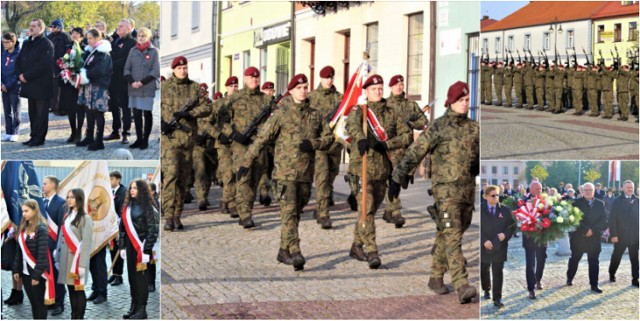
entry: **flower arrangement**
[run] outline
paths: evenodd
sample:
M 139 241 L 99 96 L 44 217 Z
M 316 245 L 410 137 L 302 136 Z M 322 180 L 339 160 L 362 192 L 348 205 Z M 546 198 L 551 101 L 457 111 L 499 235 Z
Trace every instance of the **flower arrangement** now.
M 573 201 L 563 200 L 558 196 L 550 196 L 544 193 L 539 196 L 533 198 L 526 202 L 522 200 L 518 201 L 517 208 L 513 213 L 514 217 L 520 224 L 520 230 L 525 234 L 533 238 L 538 245 L 544 245 L 548 243 L 559 239 L 563 237 L 565 232 L 570 232 L 575 231 L 583 217 L 583 213 L 576 207 L 573 207 Z
M 67 51 L 63 57 L 57 59 L 56 63 L 62 71 L 60 72 L 60 76 L 65 83 L 69 83 L 77 89 L 80 85 L 80 80 L 78 76 L 82 67 L 84 63 L 82 56 L 82 50 L 80 44 L 76 40 L 71 48 L 67 49 Z

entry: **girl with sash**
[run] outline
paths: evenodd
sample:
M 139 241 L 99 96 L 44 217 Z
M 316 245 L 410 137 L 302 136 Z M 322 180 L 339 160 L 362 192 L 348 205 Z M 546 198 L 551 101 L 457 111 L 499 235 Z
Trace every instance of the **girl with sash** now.
M 148 298 L 148 285 L 145 273 L 148 264 L 153 258 L 153 247 L 158 237 L 159 225 L 153 198 L 150 193 L 148 184 L 143 180 L 136 180 L 131 183 L 124 202 L 120 230 L 119 245 L 121 258 L 126 259 L 131 298 L 131 308 L 122 318 L 127 319 L 147 319 L 146 307 Z
M 59 267 L 60 272 L 57 283 L 67 285 L 69 293 L 69 297 L 71 308 L 71 319 L 83 319 L 85 314 L 87 298 L 85 292 L 85 285 L 87 281 L 87 271 L 91 254 L 93 230 L 93 222 L 91 217 L 84 211 L 84 201 L 85 197 L 83 189 L 75 188 L 68 192 L 66 201 L 68 210 L 63 220 L 61 231 L 62 237 L 58 238 L 58 243 L 55 260 Z
M 22 205 L 22 210 L 23 218 L 20 225 L 18 239 L 19 249 L 16 254 L 16 258 L 13 267 L 13 277 L 15 281 L 22 279 L 25 291 L 29 299 L 32 309 L 32 315 L 33 319 L 47 319 L 47 309 L 46 305 L 52 305 L 55 300 L 55 287 L 53 275 L 52 263 L 48 248 L 49 234 L 49 229 L 45 219 L 40 213 L 38 204 L 36 200 L 28 199 Z

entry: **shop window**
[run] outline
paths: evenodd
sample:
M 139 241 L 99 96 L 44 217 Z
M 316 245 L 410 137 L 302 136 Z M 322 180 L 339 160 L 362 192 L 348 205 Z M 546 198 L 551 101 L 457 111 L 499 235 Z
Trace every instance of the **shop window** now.
M 367 46 L 366 48 L 369 54 L 369 61 L 368 61 L 372 68 L 372 72 L 377 72 L 378 54 L 378 23 L 373 23 L 366 26 L 366 34 L 367 38 L 366 40 Z

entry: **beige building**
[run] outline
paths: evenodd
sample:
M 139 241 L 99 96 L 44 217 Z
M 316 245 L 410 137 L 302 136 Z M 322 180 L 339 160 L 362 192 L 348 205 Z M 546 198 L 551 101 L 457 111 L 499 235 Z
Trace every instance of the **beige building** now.
M 526 162 L 522 161 L 481 161 L 481 170 L 480 175 L 481 179 L 481 183 L 487 183 L 493 185 L 501 184 L 508 181 L 514 188 L 521 184 L 526 187 L 528 183 L 526 180 Z

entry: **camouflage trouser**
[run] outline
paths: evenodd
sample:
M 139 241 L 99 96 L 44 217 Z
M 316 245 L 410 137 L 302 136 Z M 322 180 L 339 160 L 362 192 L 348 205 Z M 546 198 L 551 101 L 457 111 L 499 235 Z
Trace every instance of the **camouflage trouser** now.
M 505 90 L 506 102 L 507 106 L 512 106 L 513 100 L 512 96 L 513 84 L 506 84 L 505 86 Z
M 618 92 L 617 96 L 619 107 L 620 113 L 622 117 L 629 117 L 629 92 Z
M 397 216 L 401 215 L 402 204 L 399 196 L 392 201 L 390 201 L 387 194 L 385 194 L 385 205 L 386 203 L 385 211 L 390 211 L 392 214 L 392 216 Z M 405 148 L 401 148 L 389 152 L 390 159 L 392 164 L 392 168 L 395 168 L 405 154 L 406 150 Z M 412 177 L 415 172 L 415 170 L 408 174 Z
M 308 204 L 311 193 L 311 183 L 288 181 L 276 181 L 274 185 L 274 192 L 281 209 L 281 238 L 280 249 L 288 249 L 290 253 L 300 252 L 300 241 L 298 233 L 298 226 L 303 208 Z
M 603 107 L 604 115 L 607 116 L 612 116 L 613 110 L 613 92 L 609 90 L 603 90 L 602 93 Z
M 598 94 L 596 89 L 589 89 L 587 92 L 588 99 L 588 103 L 591 114 L 595 115 L 599 114 L 598 105 Z
M 630 100 L 632 108 L 631 107 L 631 112 L 635 114 L 639 113 L 638 112 L 638 88 L 632 88 L 630 92 Z
M 330 151 L 316 151 L 314 174 L 314 178 L 316 190 L 317 212 L 320 217 L 324 217 L 329 216 L 329 201 L 333 193 L 333 184 L 339 172 L 342 148 L 337 148 L 333 144 Z M 341 143 L 333 143 L 337 145 Z
M 553 87 L 547 87 L 545 91 L 547 103 L 548 103 L 549 111 L 551 111 L 555 110 L 555 88 Z
M 545 91 L 544 87 L 536 87 L 536 93 L 538 105 L 538 109 L 544 109 L 544 95 Z
M 574 106 L 576 112 L 581 112 L 583 109 L 582 98 L 583 100 L 583 93 L 582 89 L 576 88 L 572 88 L 572 99 Z
M 555 111 L 562 111 L 562 107 L 563 103 L 562 101 L 563 93 L 564 89 L 562 88 L 555 87 L 554 91 L 555 93 Z
M 191 150 L 176 148 L 162 148 L 162 158 L 161 167 L 162 173 L 162 206 L 163 214 L 168 218 L 180 217 L 184 204 L 184 197 L 187 185 L 186 179 L 190 176 L 191 168 Z
M 532 109 L 534 104 L 534 90 L 533 86 L 525 86 L 526 99 L 527 103 L 527 107 L 528 109 Z
M 241 220 L 247 219 L 252 217 L 252 211 L 256 197 L 257 189 L 260 178 L 264 170 L 265 165 L 263 162 L 264 157 L 261 153 L 253 163 L 248 172 L 241 180 L 236 182 L 235 202 L 236 208 Z M 239 168 L 240 167 L 234 168 L 234 176 Z
M 490 104 L 492 101 L 491 82 L 492 81 L 486 81 L 482 83 L 482 93 L 483 101 Z
M 227 203 L 229 208 L 235 208 L 235 193 L 236 187 L 235 180 L 235 176 L 232 169 L 233 167 L 232 151 L 230 147 L 223 145 L 217 149 L 218 153 L 218 178 L 221 179 L 223 186 L 223 191 L 221 200 L 223 203 Z
M 494 83 L 494 87 L 496 95 L 497 103 L 498 106 L 502 106 L 503 88 L 503 83 L 499 82 L 500 83 Z
M 449 271 L 453 282 L 456 289 L 463 285 L 468 284 L 468 274 L 465 265 L 465 259 L 462 252 L 462 238 L 464 233 L 469 227 L 471 223 L 473 211 L 473 193 L 475 189 L 475 184 L 471 183 L 465 186 L 459 183 L 441 184 L 437 185 L 433 188 L 434 196 L 438 211 L 438 225 L 442 227 L 437 231 L 434 243 L 434 250 L 431 269 L 431 277 L 443 277 L 445 272 Z
M 524 101 L 523 93 L 523 89 L 522 85 L 515 85 L 516 96 L 519 106 L 519 107 L 523 107 Z
M 368 181 L 366 188 L 367 193 L 366 198 L 366 217 L 363 222 L 362 213 L 362 191 L 359 187 L 356 196 L 359 211 L 354 231 L 354 243 L 357 245 L 364 245 L 366 253 L 377 252 L 375 225 L 374 215 L 385 197 L 387 181 L 385 180 L 381 180 L 379 181 Z
M 216 159 L 217 157 L 215 149 L 206 150 L 204 147 L 195 145 L 192 154 L 195 183 L 195 187 L 197 198 L 199 204 L 204 203 L 207 199 L 214 177 L 215 179 L 217 163 Z
M 268 165 L 264 167 L 260 177 L 260 182 L 259 180 L 258 186 L 259 196 L 264 197 L 269 196 L 269 192 L 271 187 L 271 182 L 270 178 L 273 171 L 274 157 L 273 151 L 273 147 L 269 146 L 265 147 L 263 155 L 264 156 L 263 160 L 263 164 Z

